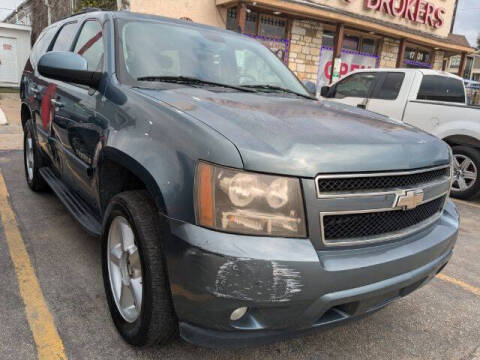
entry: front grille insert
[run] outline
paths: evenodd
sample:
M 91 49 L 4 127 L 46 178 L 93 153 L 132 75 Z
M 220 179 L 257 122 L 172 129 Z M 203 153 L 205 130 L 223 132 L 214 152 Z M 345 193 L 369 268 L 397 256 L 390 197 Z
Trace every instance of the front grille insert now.
M 360 175 L 356 174 L 350 175 L 321 175 L 316 178 L 318 195 L 328 195 L 334 193 L 347 193 L 375 191 L 390 189 L 416 187 L 418 185 L 426 184 L 444 180 L 447 181 L 450 175 L 450 166 L 444 166 L 444 167 L 429 169 L 409 171 L 410 172 L 397 172 L 377 174 L 364 174 Z
M 440 215 L 446 199 L 446 195 L 422 204 L 411 210 L 404 210 L 400 209 L 371 212 L 364 212 L 341 214 L 326 214 L 321 217 L 323 234 L 323 238 L 326 243 L 333 245 L 347 241 L 353 243 L 357 241 L 360 243 L 370 239 L 374 239 L 379 237 L 383 240 L 387 239 L 390 235 L 395 235 L 412 228 L 431 219 L 435 219 L 436 215 Z

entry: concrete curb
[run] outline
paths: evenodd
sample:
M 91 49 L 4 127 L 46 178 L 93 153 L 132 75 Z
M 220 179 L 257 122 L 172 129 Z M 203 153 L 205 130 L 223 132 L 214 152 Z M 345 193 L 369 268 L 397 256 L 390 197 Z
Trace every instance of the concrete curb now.
M 4 113 L 0 107 L 0 125 L 7 125 L 8 123 L 7 119 Z

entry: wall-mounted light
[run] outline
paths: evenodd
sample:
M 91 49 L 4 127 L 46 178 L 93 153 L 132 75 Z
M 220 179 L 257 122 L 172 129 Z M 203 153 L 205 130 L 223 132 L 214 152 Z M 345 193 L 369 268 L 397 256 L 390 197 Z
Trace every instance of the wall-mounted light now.
M 283 13 L 279 11 L 278 11 L 274 11 L 273 14 L 275 15 L 279 15 Z

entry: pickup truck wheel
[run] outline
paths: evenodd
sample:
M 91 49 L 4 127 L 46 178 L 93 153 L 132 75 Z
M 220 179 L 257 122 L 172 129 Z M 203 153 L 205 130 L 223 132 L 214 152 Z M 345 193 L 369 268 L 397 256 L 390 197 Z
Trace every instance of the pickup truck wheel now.
M 156 208 L 145 191 L 128 191 L 115 196 L 111 201 L 107 209 L 107 219 L 104 227 L 102 249 L 102 259 L 104 283 L 109 307 L 115 325 L 123 338 L 131 345 L 144 347 L 168 342 L 177 332 L 178 323 L 174 312 L 162 246 L 162 238 L 168 235 L 168 228 L 164 219 L 160 219 Z
M 31 190 L 36 191 L 41 191 L 46 190 L 48 186 L 43 178 L 39 172 L 39 170 L 42 166 L 42 158 L 37 148 L 35 140 L 33 133 L 33 124 L 31 120 L 28 120 L 25 126 L 24 133 L 24 162 L 25 172 L 27 183 Z
M 465 146 L 456 146 L 452 147 L 454 159 L 453 166 L 453 180 L 451 193 L 452 197 L 463 199 L 471 199 L 477 196 L 480 192 L 480 178 L 479 174 L 480 166 L 480 153 L 478 150 Z

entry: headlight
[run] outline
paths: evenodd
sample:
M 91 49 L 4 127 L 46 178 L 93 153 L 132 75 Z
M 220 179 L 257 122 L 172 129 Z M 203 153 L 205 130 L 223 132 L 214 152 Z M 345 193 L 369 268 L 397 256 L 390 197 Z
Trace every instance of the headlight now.
M 196 173 L 195 186 L 195 207 L 197 223 L 203 226 L 227 232 L 257 235 L 266 235 L 288 237 L 306 237 L 306 230 L 303 203 L 299 180 L 300 179 L 259 174 L 214 165 L 203 162 L 199 162 Z

